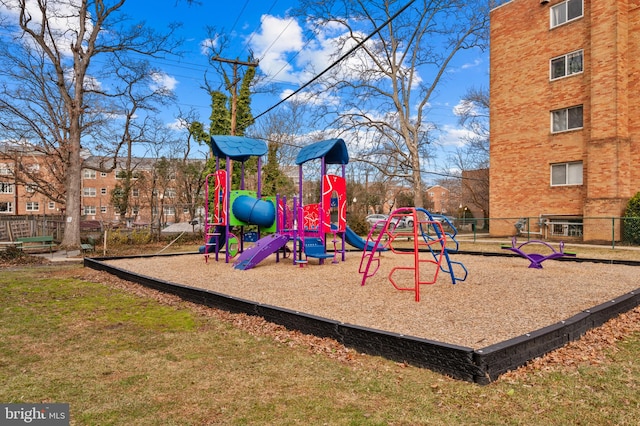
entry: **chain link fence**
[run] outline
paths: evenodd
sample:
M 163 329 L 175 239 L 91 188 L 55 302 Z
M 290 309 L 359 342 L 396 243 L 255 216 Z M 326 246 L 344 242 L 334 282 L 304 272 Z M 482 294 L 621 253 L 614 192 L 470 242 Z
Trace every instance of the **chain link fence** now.
M 626 246 L 640 246 L 640 217 L 511 217 L 509 218 L 449 218 L 457 230 L 459 238 L 475 241 L 487 239 L 510 239 L 514 237 L 524 240 L 538 239 L 538 240 L 607 245 L 613 248 L 617 245 Z M 13 241 L 18 238 L 36 236 L 53 236 L 55 241 L 61 241 L 65 223 L 62 217 L 54 216 L 0 216 L 0 241 Z M 100 238 L 102 224 L 98 224 L 97 230 L 86 226 L 83 232 L 97 234 L 92 236 Z
M 640 246 L 640 218 L 631 217 L 537 217 L 485 218 L 460 218 L 453 221 L 460 237 L 476 241 L 480 239 L 510 239 L 514 237 L 525 240 L 537 239 L 541 240 L 606 245 L 613 247 L 617 245 L 626 246 Z

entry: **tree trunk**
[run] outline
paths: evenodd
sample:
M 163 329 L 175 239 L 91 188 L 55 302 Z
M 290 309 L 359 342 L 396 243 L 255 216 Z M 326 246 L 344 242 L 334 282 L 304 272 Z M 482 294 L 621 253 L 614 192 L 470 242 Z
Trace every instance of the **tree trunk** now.
M 66 189 L 65 218 L 65 227 L 61 247 L 67 250 L 78 249 L 81 243 L 80 234 L 81 204 L 82 176 L 82 163 L 80 155 L 80 130 L 78 125 L 74 123 L 70 130 L 70 134 L 68 160 L 66 167 L 66 172 L 65 185 Z

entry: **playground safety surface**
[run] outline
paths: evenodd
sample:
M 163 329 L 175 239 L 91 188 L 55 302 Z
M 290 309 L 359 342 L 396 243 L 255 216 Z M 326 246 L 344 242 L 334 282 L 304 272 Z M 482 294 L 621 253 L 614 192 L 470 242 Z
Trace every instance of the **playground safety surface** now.
M 413 291 L 397 291 L 387 278 L 392 267 L 410 265 L 414 257 L 384 252 L 380 257 L 380 270 L 362 286 L 362 275 L 358 273 L 361 252 L 350 252 L 345 261 L 333 264 L 329 258 L 322 266 L 315 260 L 304 267 L 294 266 L 289 258 L 279 260 L 272 256 L 252 270 L 234 270 L 232 265 L 210 259 L 207 264 L 199 254 L 85 259 L 85 265 L 208 306 L 260 316 L 286 327 L 322 337 L 329 337 L 357 350 L 431 369 L 459 379 L 486 384 L 496 379 L 499 375 L 580 337 L 587 331 L 640 304 L 640 293 L 636 281 L 638 262 L 628 261 L 617 262 L 578 258 L 544 262 L 544 269 L 530 269 L 525 259 L 507 254 L 485 253 L 456 254 L 451 257 L 465 265 L 469 272 L 468 280 L 452 285 L 448 274 L 440 273 L 434 285 L 420 285 L 421 301 L 416 303 Z M 413 272 L 402 270 L 395 280 L 413 288 Z M 421 267 L 422 280 L 434 274 L 433 264 Z

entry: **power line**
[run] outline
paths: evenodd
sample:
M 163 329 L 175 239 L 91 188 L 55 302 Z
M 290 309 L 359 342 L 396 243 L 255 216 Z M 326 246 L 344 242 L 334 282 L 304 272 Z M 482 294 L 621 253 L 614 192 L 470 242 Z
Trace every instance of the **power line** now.
M 245 42 L 244 49 L 248 50 L 248 47 L 257 31 L 257 30 L 261 24 L 261 21 L 254 29 L 251 33 L 251 34 L 247 41 Z M 275 7 L 278 2 L 278 0 L 274 0 L 274 1 L 266 13 L 266 14 L 270 14 L 273 8 Z
M 249 2 L 249 0 L 246 0 L 242 8 L 232 26 L 231 31 L 232 32 L 234 31 L 237 24 L 245 10 Z
M 291 23 L 295 22 L 295 19 L 291 18 L 289 18 L 287 23 L 280 33 L 265 50 L 260 60 L 264 59 L 264 58 L 268 52 L 273 46 L 280 38 L 291 24 Z
M 410 0 L 408 3 L 366 37 L 335 61 L 328 67 L 302 86 L 263 112 L 254 117 L 254 121 L 266 114 L 299 93 L 333 68 L 354 52 L 391 22 L 411 5 L 416 1 L 414 0 Z

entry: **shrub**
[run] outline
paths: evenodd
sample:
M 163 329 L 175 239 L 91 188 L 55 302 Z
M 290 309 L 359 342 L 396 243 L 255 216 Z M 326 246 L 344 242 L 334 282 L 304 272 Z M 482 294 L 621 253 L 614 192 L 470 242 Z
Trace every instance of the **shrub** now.
M 637 192 L 628 202 L 624 213 L 623 222 L 623 236 L 624 240 L 633 244 L 640 244 L 640 192 Z
M 346 224 L 357 234 L 361 236 L 365 236 L 368 235 L 370 228 L 369 224 L 366 221 L 364 215 L 357 213 L 350 213 Z
M 147 244 L 152 242 L 153 238 L 151 234 L 148 230 L 142 229 L 144 230 L 135 230 L 131 232 L 130 236 L 130 240 L 132 244 L 136 245 Z
M 19 259 L 25 256 L 25 253 L 20 249 L 14 246 L 8 246 L 5 250 L 1 251 L 0 252 L 0 260 L 5 261 L 14 260 Z
M 120 230 L 113 230 L 107 233 L 107 244 L 110 246 L 125 245 L 129 243 L 129 234 Z

